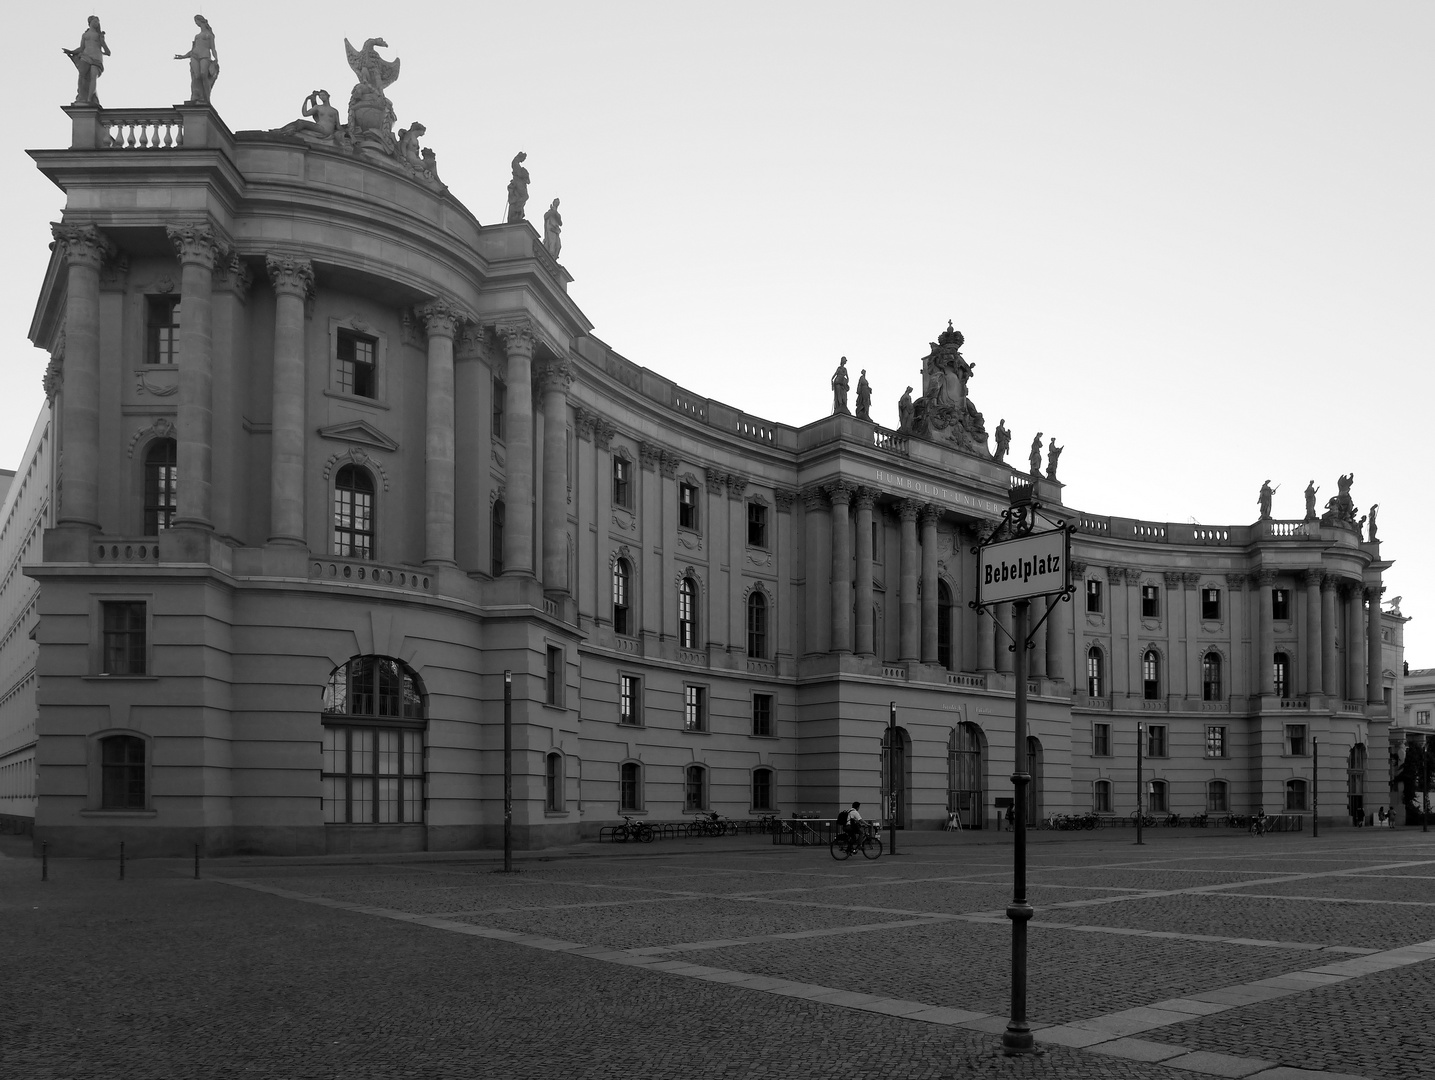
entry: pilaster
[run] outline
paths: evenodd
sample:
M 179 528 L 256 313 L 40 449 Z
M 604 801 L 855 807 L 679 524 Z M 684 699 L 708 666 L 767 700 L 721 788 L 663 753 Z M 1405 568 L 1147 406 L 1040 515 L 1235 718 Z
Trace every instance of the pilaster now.
M 212 313 L 213 272 L 223 246 L 207 223 L 167 225 L 166 232 L 180 259 L 182 276 L 181 293 L 179 383 L 177 454 L 178 489 L 175 527 L 213 529 L 212 494 L 213 417 L 212 398 L 213 366 Z
M 283 251 L 266 254 L 266 269 L 275 293 L 274 353 L 272 399 L 270 502 L 270 543 L 305 546 L 304 491 L 306 480 L 305 388 L 306 368 L 304 319 L 305 304 L 314 293 L 314 276 L 311 261 Z
M 60 256 L 65 261 L 67 278 L 60 427 L 62 435 L 56 466 L 60 498 L 57 525 L 100 530 L 99 511 L 100 372 L 99 357 L 99 271 L 110 242 L 94 225 L 54 224 L 50 227 Z
M 506 449 L 506 511 L 503 566 L 504 575 L 534 576 L 534 416 L 532 394 L 532 363 L 537 337 L 530 322 L 525 319 L 502 322 L 495 328 L 506 352 L 505 401 Z M 598 523 L 600 531 L 606 531 L 606 519 L 600 516 Z M 604 561 L 601 543 L 597 561 Z

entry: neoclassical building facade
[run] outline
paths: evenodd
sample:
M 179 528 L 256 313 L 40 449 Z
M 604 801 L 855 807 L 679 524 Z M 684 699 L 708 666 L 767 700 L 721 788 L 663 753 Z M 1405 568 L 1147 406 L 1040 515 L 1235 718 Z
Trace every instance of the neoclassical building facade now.
M 1020 482 L 1073 525 L 1073 595 L 1040 624 L 1029 664 L 1032 811 L 1127 815 L 1136 805 L 1136 739 L 1144 740 L 1147 806 L 1186 814 L 1280 808 L 1308 815 L 1318 767 L 1322 817 L 1346 821 L 1369 785 L 1386 785 L 1388 704 L 1400 651 L 1382 638 L 1381 547 L 1344 514 L 1217 528 L 1100 516 L 1064 506 L 1054 466 L 1034 476 L 994 456 L 951 328 L 922 360 L 923 393 L 896 432 L 844 410 L 799 427 L 745 414 L 631 362 L 601 341 L 566 292 L 570 277 L 528 220 L 482 225 L 435 177 L 396 150 L 299 129 L 232 133 L 208 105 L 116 112 L 74 105 L 71 146 L 32 155 L 67 198 L 30 334 L 52 357 L 31 486 L 13 485 L 0 516 L 43 540 L 25 552 L 0 535 L 22 609 L 7 599 L 0 667 L 19 689 L 13 709 L 0 701 L 0 750 L 32 778 L 15 810 L 56 853 L 140 852 L 295 853 L 468 848 L 501 840 L 504 676 L 511 678 L 516 838 L 527 847 L 569 842 L 632 814 L 665 821 L 712 810 L 735 817 L 834 810 L 857 798 L 912 828 L 991 826 L 1014 762 L 1011 610 L 974 611 L 976 554 Z

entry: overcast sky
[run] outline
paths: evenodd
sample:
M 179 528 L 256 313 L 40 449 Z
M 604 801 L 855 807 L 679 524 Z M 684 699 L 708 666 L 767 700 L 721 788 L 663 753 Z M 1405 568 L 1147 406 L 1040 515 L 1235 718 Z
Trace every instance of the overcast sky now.
M 972 397 L 991 429 L 1004 417 L 1020 460 L 1038 428 L 1062 443 L 1067 504 L 1093 513 L 1211 524 L 1252 523 L 1261 481 L 1271 478 L 1278 519 L 1303 516 L 1302 488 L 1314 477 L 1321 505 L 1348 471 L 1361 514 L 1378 501 L 1388 600 L 1402 594 L 1410 666 L 1435 666 L 1435 521 L 1428 470 L 1435 248 L 1435 3 L 1097 3 L 462 3 L 144 3 L 29 4 L 9 12 L 11 85 L 21 87 L 0 169 L 9 233 L 0 327 L 11 378 L 0 431 L 0 464 L 16 465 L 39 407 L 45 358 L 26 338 L 62 199 L 22 150 L 65 146 L 76 74 L 60 47 L 76 47 L 88 13 L 100 15 L 112 52 L 98 90 L 105 107 L 156 107 L 184 100 L 195 10 L 212 21 L 222 68 L 213 103 L 233 130 L 277 127 L 296 117 L 306 94 L 325 87 L 342 110 L 353 82 L 342 42 L 382 36 L 403 72 L 389 92 L 402 127 L 421 120 L 450 190 L 485 223 L 500 220 L 512 154 L 527 151 L 533 220 L 559 195 L 572 295 L 612 348 L 693 390 L 774 421 L 801 426 L 831 411 L 828 379 L 842 354 L 874 384 L 873 419 L 895 427 L 897 399 L 949 318 L 966 334 Z

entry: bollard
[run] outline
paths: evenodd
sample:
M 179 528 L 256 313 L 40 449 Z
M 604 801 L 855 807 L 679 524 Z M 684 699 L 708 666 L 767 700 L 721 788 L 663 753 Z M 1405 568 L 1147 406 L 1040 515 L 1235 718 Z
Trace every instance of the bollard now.
M 48 842 L 42 841 L 41 847 L 42 867 L 42 882 L 48 881 Z
M 125 878 L 125 843 L 121 841 L 119 847 L 119 878 L 122 882 Z
M 194 880 L 200 880 L 200 856 L 198 842 L 194 846 Z

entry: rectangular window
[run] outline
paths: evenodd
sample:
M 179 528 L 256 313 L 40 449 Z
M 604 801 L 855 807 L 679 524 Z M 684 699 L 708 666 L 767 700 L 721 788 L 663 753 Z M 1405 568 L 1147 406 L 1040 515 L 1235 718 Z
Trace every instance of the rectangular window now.
M 1210 758 L 1226 758 L 1226 726 L 1207 725 L 1206 730 L 1206 744 L 1205 757 Z
M 1274 620 L 1290 620 L 1290 591 L 1286 589 L 1276 588 L 1272 590 L 1272 616 Z
M 1163 813 L 1168 812 L 1168 788 L 1166 782 L 1158 780 L 1149 782 L 1149 798 L 1148 813 Z
M 690 685 L 684 687 L 684 729 L 688 731 L 702 732 L 707 730 L 706 701 L 705 687 Z
M 495 377 L 492 382 L 492 439 L 502 440 L 505 438 L 506 385 Z
M 1096 579 L 1086 579 L 1086 609 L 1088 613 L 1101 613 L 1103 609 L 1102 582 Z
M 548 646 L 547 650 L 546 667 L 546 704 L 562 707 L 564 700 L 564 665 L 563 650 L 559 647 Z
M 615 456 L 613 460 L 613 502 L 615 506 L 631 509 L 632 505 L 631 474 L 631 464 L 627 459 Z
M 1431 710 L 1417 710 L 1415 716 L 1415 724 L 1421 726 L 1427 726 L 1431 724 Z
M 1147 726 L 1147 757 L 1167 757 L 1167 725 L 1152 724 Z
M 640 766 L 632 761 L 622 764 L 620 771 L 620 811 L 637 811 L 642 809 L 642 790 Z
M 752 735 L 757 736 L 769 737 L 774 734 L 773 725 L 773 694 L 754 694 L 752 698 Z
M 1106 757 L 1112 756 L 1111 735 L 1111 724 L 1099 722 L 1093 724 L 1093 756 Z
M 341 393 L 372 399 L 376 396 L 375 361 L 377 340 L 340 328 L 337 332 L 338 388 Z
M 1307 807 L 1307 786 L 1304 780 L 1293 779 L 1286 782 L 1286 801 L 1285 808 L 1287 812 L 1305 811 Z
M 1202 588 L 1201 593 L 1201 602 L 1202 620 L 1219 621 L 1221 617 L 1220 608 L 1220 590 L 1216 588 Z
M 1112 785 L 1110 781 L 1098 780 L 1093 784 L 1093 813 L 1108 814 L 1112 812 Z
M 685 772 L 684 811 L 700 811 L 707 809 L 706 786 L 706 779 L 705 770 L 700 766 L 688 766 Z
M 1160 616 L 1160 586 L 1146 585 L 1141 587 L 1142 617 L 1156 618 Z
M 146 808 L 145 741 L 137 736 L 119 735 L 101 739 L 101 809 L 141 810 Z
M 415 823 L 423 821 L 424 772 L 422 730 L 410 729 L 325 726 L 324 733 L 322 779 L 324 790 L 324 822 L 339 824 L 394 824 Z
M 547 756 L 546 780 L 546 810 L 550 812 L 562 812 L 565 808 L 562 757 L 556 753 L 552 753 Z
M 147 297 L 147 330 L 146 363 L 153 364 L 173 365 L 179 362 L 180 297 L 169 295 Z
M 619 723 L 629 725 L 642 725 L 641 709 L 642 693 L 640 677 L 632 675 L 620 675 Z
M 747 543 L 749 547 L 764 548 L 768 547 L 767 534 L 767 507 L 759 503 L 749 502 L 747 508 L 747 520 L 748 524 Z
M 752 775 L 752 789 L 751 794 L 753 811 L 771 811 L 773 807 L 772 778 L 772 770 L 761 768 L 754 771 Z
M 1229 808 L 1228 789 L 1226 782 L 1217 780 L 1209 782 L 1207 786 L 1207 799 L 1206 808 L 1208 812 L 1223 813 L 1228 812 Z
M 142 601 L 106 601 L 101 604 L 103 632 L 101 673 L 116 675 L 142 675 L 146 673 L 146 604 Z
M 1286 734 L 1285 741 L 1285 751 L 1288 756 L 1302 757 L 1307 755 L 1307 724 L 1286 724 L 1285 729 Z
M 698 488 L 694 485 L 682 481 L 679 486 L 678 523 L 681 528 L 697 531 L 698 527 Z

